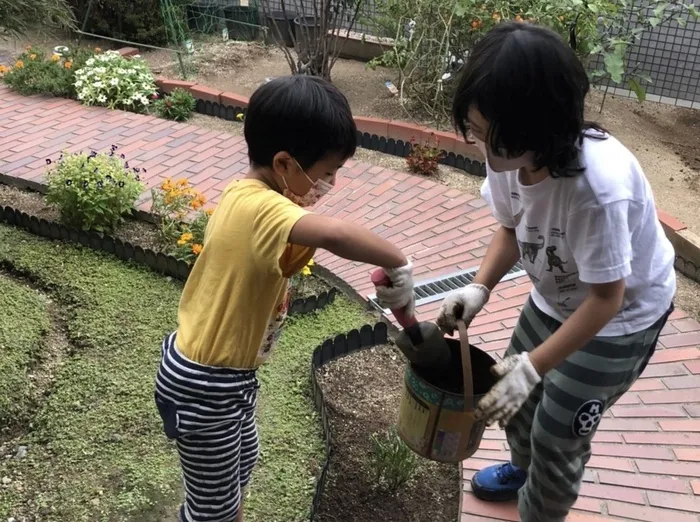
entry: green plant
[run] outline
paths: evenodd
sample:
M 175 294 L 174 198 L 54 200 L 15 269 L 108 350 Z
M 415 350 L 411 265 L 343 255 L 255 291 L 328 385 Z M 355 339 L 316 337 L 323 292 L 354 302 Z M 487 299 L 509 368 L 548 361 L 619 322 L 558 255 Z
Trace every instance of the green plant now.
M 155 79 L 146 62 L 139 57 L 125 58 L 115 51 L 107 51 L 106 53 L 97 55 L 87 60 L 82 68 L 76 71 L 75 87 L 77 91 L 77 98 L 87 105 L 100 105 L 115 109 L 122 109 L 137 112 L 143 112 L 157 93 Z
M 196 106 L 196 100 L 190 92 L 176 87 L 172 92 L 157 100 L 154 104 L 156 112 L 160 117 L 180 122 L 188 120 L 191 116 Z
M 124 40 L 155 45 L 165 44 L 167 40 L 165 27 L 161 14 L 159 0 L 101 0 L 92 2 L 92 7 L 88 15 L 86 30 L 94 33 Z M 68 0 L 81 24 L 88 12 L 89 0 Z M 188 0 L 188 4 L 194 0 Z
M 116 155 L 116 145 L 109 154 L 93 152 L 89 154 L 62 154 L 55 167 L 47 173 L 47 201 L 59 208 L 62 220 L 67 224 L 85 230 L 94 230 L 100 232 L 112 231 L 132 210 L 137 199 L 143 189 L 139 176 L 140 169 L 136 168 L 131 170 L 127 162 L 123 163 L 124 158 Z M 47 164 L 52 164 L 51 160 L 47 158 Z
M 30 25 L 51 26 L 69 29 L 75 27 L 75 18 L 66 0 L 0 0 L 0 39 L 11 37 L 17 37 L 25 34 Z
M 26 50 L 17 58 L 14 67 L 0 67 L 0 72 L 3 76 L 3 82 L 15 91 L 23 95 L 44 94 L 66 97 L 72 97 L 76 95 L 74 84 L 75 80 L 75 71 L 94 55 L 93 51 L 78 48 L 59 54 L 53 54 L 49 56 L 40 48 L 33 46 L 28 46 Z
M 414 137 L 411 141 L 412 148 L 406 159 L 407 167 L 410 172 L 426 176 L 433 176 L 438 173 L 439 163 L 444 156 L 444 152 L 439 147 L 439 141 L 434 146 L 427 142 L 424 144 L 418 143 Z
M 402 441 L 395 428 L 392 428 L 380 436 L 376 434 L 372 436 L 373 446 L 373 453 L 370 463 L 377 481 L 385 484 L 390 491 L 394 491 L 410 480 L 419 467 L 418 459 L 409 447 Z
M 202 209 L 206 201 L 202 194 L 192 188 L 186 178 L 175 182 L 168 178 L 158 186 L 152 189 L 152 203 L 151 212 L 159 220 L 159 234 L 163 249 L 176 257 L 189 263 L 193 263 L 201 252 L 203 247 L 205 231 L 213 211 L 209 209 Z M 197 213 L 189 223 L 184 220 L 193 213 Z
M 632 0 L 386 0 L 379 5 L 380 14 L 374 22 L 384 31 L 394 35 L 397 44 L 368 66 L 384 65 L 398 68 L 399 75 L 398 84 L 400 100 L 404 106 L 410 104 L 412 112 L 418 110 L 438 122 L 447 120 L 456 77 L 459 70 L 477 41 L 494 26 L 505 21 L 539 24 L 550 28 L 558 33 L 567 41 L 586 65 L 600 55 L 604 68 L 592 73 L 592 80 L 599 82 L 609 79 L 618 84 L 627 82 L 640 100 L 644 99 L 643 83 L 650 81 L 644 73 L 628 63 L 627 50 L 648 30 L 662 23 L 673 21 L 683 25 L 685 15 L 698 18 L 698 9 L 682 0 L 651 0 L 643 6 Z M 644 15 L 647 9 L 654 13 L 650 18 Z

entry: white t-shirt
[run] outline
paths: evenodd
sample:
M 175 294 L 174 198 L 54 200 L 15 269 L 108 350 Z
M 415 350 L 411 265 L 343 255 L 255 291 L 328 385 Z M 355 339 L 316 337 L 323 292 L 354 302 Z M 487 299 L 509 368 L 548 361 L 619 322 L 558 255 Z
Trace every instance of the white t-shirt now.
M 517 171 L 498 173 L 487 167 L 487 178 L 482 187 L 482 196 L 490 205 L 496 219 L 504 226 L 515 230 L 522 258 L 522 263 L 534 285 L 531 295 L 537 307 L 555 319 L 563 321 L 579 307 L 589 292 L 589 284 L 600 284 L 625 279 L 626 288 L 623 305 L 616 317 L 601 330 L 599 336 L 615 336 L 631 334 L 648 328 L 667 311 L 675 293 L 674 251 L 657 217 L 652 190 L 636 158 L 615 138 L 602 139 L 584 138 L 580 158 L 585 170 L 572 177 L 548 178 L 534 185 L 521 185 Z

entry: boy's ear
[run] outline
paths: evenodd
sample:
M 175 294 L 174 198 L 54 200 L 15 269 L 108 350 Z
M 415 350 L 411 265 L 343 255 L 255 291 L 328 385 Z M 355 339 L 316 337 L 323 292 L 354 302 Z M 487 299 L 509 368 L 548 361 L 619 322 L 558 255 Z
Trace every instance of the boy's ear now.
M 274 172 L 280 176 L 284 177 L 290 175 L 293 171 L 296 164 L 295 163 L 292 157 L 288 152 L 284 151 L 279 151 L 273 158 L 272 165 Z

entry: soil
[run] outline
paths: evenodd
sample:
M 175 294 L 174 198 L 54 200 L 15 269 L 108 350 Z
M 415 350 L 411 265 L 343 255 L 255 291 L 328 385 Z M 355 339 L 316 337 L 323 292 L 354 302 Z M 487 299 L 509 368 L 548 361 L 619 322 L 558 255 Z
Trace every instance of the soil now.
M 460 491 L 460 475 L 458 466 L 441 464 L 421 459 L 419 468 L 413 478 L 394 493 L 388 492 L 376 483 L 370 465 L 373 446 L 370 434 L 385 434 L 396 423 L 403 383 L 403 357 L 394 347 L 387 345 L 356 353 L 329 364 L 320 370 L 318 376 L 327 404 L 334 451 L 331 457 L 329 472 L 318 515 L 319 522 L 455 522 L 458 518 L 458 502 Z
M 631 99 L 607 96 L 602 114 L 598 112 L 604 95 L 597 91 L 590 95 L 587 118 L 598 121 L 635 153 L 652 185 L 658 205 L 687 224 L 691 230 L 700 231 L 700 215 L 695 211 L 700 205 L 700 111 L 649 102 L 641 104 Z M 193 60 L 198 70 L 192 79 L 209 86 L 249 96 L 266 78 L 287 75 L 290 71 L 282 51 L 253 43 L 229 42 L 215 44 L 200 42 L 201 57 Z M 397 98 L 391 95 L 384 84 L 386 80 L 397 81 L 393 70 L 379 68 L 373 72 L 359 61 L 339 59 L 332 72 L 333 81 L 346 95 L 355 114 L 390 119 L 406 120 L 435 127 L 434 122 L 427 121 L 402 107 Z M 462 189 L 478 196 L 479 178 L 451 169 L 442 168 L 438 180 L 452 186 L 462 185 Z M 171 77 L 180 77 L 172 52 L 157 51 L 144 53 L 144 56 L 159 73 Z M 376 163 L 399 170 L 406 170 L 402 159 L 398 159 L 398 163 Z M 367 151 L 360 151 L 357 158 L 365 162 L 364 158 Z M 379 153 L 375 153 L 370 161 L 375 162 Z M 449 130 L 449 125 L 442 125 L 442 129 Z M 205 64 L 209 59 L 215 66 Z
M 51 221 L 60 222 L 60 214 L 56 208 L 46 203 L 44 196 L 38 192 L 26 191 L 9 186 L 0 184 L 0 205 L 8 206 L 34 216 Z M 158 252 L 162 250 L 158 239 L 158 231 L 155 225 L 143 221 L 128 219 L 114 231 L 113 236 L 122 240 Z
M 292 282 L 290 296 L 291 301 L 298 299 L 306 298 L 312 296 L 317 296 L 322 293 L 330 291 L 331 287 L 324 281 L 318 277 L 313 275 L 307 276 L 300 275 L 293 277 Z

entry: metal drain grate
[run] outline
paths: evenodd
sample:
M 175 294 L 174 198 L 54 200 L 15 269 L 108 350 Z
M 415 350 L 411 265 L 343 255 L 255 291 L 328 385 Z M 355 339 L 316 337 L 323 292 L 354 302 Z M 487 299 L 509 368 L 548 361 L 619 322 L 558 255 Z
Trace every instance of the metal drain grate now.
M 473 281 L 474 277 L 478 270 L 479 266 L 468 269 L 436 278 L 416 282 L 414 290 L 417 307 L 426 304 L 443 299 L 452 292 L 465 287 Z M 501 280 L 501 282 L 516 278 L 526 274 L 519 260 Z M 376 294 L 372 294 L 367 298 L 372 306 L 385 314 L 391 313 L 390 311 L 381 307 L 377 301 Z

